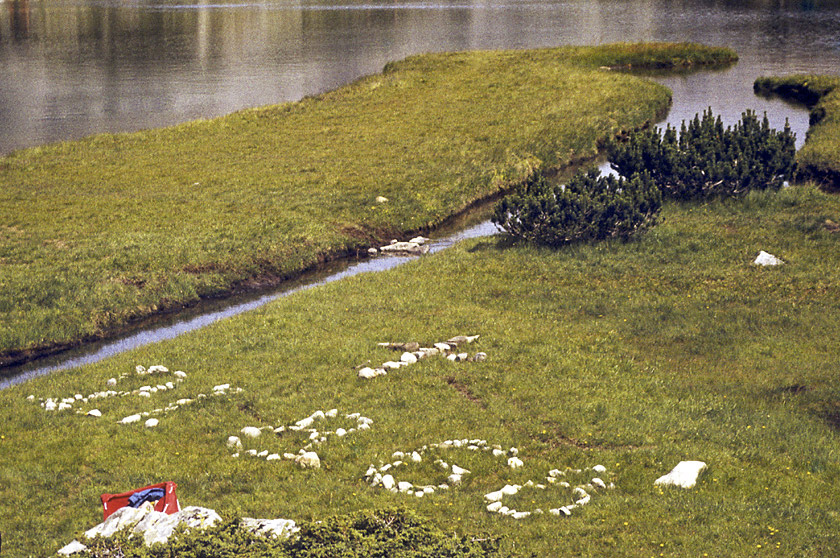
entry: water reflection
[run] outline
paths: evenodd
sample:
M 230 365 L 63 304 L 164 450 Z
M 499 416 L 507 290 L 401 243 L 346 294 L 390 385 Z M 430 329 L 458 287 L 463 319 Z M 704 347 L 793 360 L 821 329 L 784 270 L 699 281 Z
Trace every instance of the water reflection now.
M 513 48 L 644 40 L 688 40 L 734 46 L 742 56 L 731 88 L 717 89 L 716 95 L 750 96 L 751 80 L 762 73 L 831 72 L 840 66 L 840 12 L 837 2 L 614 0 L 365 0 L 237 1 L 6 0 L 0 21 L 0 152 L 105 131 L 122 131 L 167 125 L 192 119 L 217 116 L 245 107 L 288 101 L 338 87 L 362 75 L 380 71 L 386 62 L 419 52 L 468 49 Z

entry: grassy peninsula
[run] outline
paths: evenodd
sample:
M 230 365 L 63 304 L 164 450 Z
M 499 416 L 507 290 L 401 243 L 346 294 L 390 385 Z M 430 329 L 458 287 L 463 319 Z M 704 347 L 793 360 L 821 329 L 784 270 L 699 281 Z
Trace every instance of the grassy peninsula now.
M 796 75 L 784 77 L 764 77 L 756 80 L 754 87 L 757 93 L 776 96 L 803 103 L 810 107 L 810 128 L 804 145 L 797 155 L 801 179 L 817 181 L 829 190 L 840 191 L 840 76 L 812 75 Z
M 505 556 L 732 556 L 823 557 L 840 548 L 840 446 L 837 372 L 840 286 L 839 236 L 825 221 L 840 222 L 840 199 L 807 185 L 771 192 L 754 192 L 739 200 L 686 204 L 665 203 L 662 223 L 631 242 L 602 242 L 551 250 L 510 243 L 504 236 L 474 240 L 379 275 L 362 275 L 294 295 L 206 329 L 76 370 L 57 373 L 0 392 L 0 509 L 4 549 L 10 556 L 44 556 L 102 520 L 99 495 L 168 480 L 177 482 L 182 505 L 201 505 L 241 516 L 321 520 L 344 512 L 407 506 L 445 532 L 473 538 L 500 537 Z M 470 470 L 461 485 L 420 498 L 373 487 L 363 478 L 368 467 L 393 462 L 392 454 L 463 437 L 517 449 L 524 466 L 513 470 L 501 458 L 465 449 L 440 450 L 439 458 Z M 544 483 L 550 469 L 584 469 L 599 464 L 608 469 L 601 477 L 616 488 L 592 492 L 592 501 L 564 518 L 545 513 L 519 520 L 486 511 L 484 495 L 508 484 Z M 289 461 L 249 457 L 245 449 L 294 454 L 306 439 L 267 430 L 234 458 L 225 441 L 246 426 L 286 426 L 317 411 L 339 410 L 339 427 L 345 414 L 359 413 L 373 420 L 370 430 L 329 440 L 317 448 L 322 468 L 304 470 Z M 460 334 L 482 336 L 463 351 L 488 355 L 484 362 L 452 362 L 436 355 L 369 381 L 358 377 L 358 368 L 400 357 L 376 344 L 385 341 L 417 341 L 426 345 Z M 157 364 L 188 373 L 174 391 L 78 402 L 69 411 L 44 411 L 37 400 L 112 389 L 130 391 L 172 379 L 173 375 L 136 376 L 134 366 Z M 692 490 L 654 487 L 654 480 L 683 460 L 704 460 L 710 467 Z M 570 499 L 558 484 L 541 491 L 524 489 L 503 502 L 520 510 L 549 509 Z M 428 452 L 422 463 L 396 468 L 396 480 L 436 484 L 446 478 Z M 118 423 L 125 415 L 167 407 L 183 397 L 195 402 L 161 414 L 158 427 Z M 750 264 L 760 249 L 784 259 L 785 265 L 764 268 Z M 232 386 L 225 396 L 198 398 L 227 382 Z M 571 482 L 586 482 L 592 471 L 565 477 Z M 101 410 L 99 419 L 74 411 Z
M 642 125 L 666 111 L 671 97 L 663 86 L 602 67 L 688 67 L 736 60 L 731 50 L 680 44 L 676 45 L 611 45 L 603 47 L 422 55 L 388 65 L 381 74 L 367 77 L 336 91 L 292 103 L 243 111 L 218 119 L 129 134 L 111 134 L 16 152 L 0 161 L 0 363 L 115 333 L 139 319 L 241 289 L 290 277 L 325 260 L 357 251 L 405 232 L 426 230 L 475 202 L 534 174 L 594 155 L 598 142 L 617 132 Z

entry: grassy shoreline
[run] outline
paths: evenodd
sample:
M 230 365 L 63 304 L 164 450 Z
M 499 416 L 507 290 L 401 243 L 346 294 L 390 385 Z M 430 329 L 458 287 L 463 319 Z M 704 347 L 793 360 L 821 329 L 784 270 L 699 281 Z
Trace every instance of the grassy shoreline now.
M 798 173 L 801 180 L 812 180 L 819 183 L 828 190 L 840 191 L 840 76 L 814 75 L 796 75 L 784 77 L 761 77 L 754 82 L 754 89 L 758 94 L 773 95 L 804 104 L 810 108 L 810 126 L 804 145 L 797 154 L 799 168 Z
M 735 60 L 732 51 L 691 45 L 609 45 L 605 47 L 424 55 L 388 65 L 382 74 L 366 77 L 344 88 L 300 102 L 243 111 L 219 119 L 130 134 L 101 135 L 82 140 L 20 151 L 0 159 L 0 263 L 4 271 L 0 293 L 0 360 L 12 361 L 53 349 L 111 335 L 147 317 L 265 282 L 290 278 L 323 262 L 404 233 L 428 230 L 477 201 L 514 184 L 531 173 L 547 171 L 593 155 L 600 140 L 653 119 L 667 107 L 670 97 L 663 87 L 623 73 L 599 70 L 611 60 L 639 68 L 647 64 L 684 66 Z M 387 196 L 389 203 L 376 204 L 376 196 Z

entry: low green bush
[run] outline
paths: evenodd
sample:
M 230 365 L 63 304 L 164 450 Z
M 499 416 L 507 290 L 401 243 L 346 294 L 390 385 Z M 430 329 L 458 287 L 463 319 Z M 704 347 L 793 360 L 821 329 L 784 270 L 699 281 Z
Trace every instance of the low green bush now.
M 549 246 L 558 246 L 580 241 L 599 240 L 614 237 L 626 239 L 636 232 L 655 224 L 661 205 L 662 196 L 647 172 L 638 173 L 628 180 L 611 176 L 600 176 L 600 171 L 593 169 L 586 173 L 578 173 L 565 185 L 553 183 L 541 176 L 530 180 L 520 189 L 500 201 L 495 208 L 492 221 L 514 237 Z
M 610 165 L 623 176 L 630 177 L 641 172 L 649 172 L 666 197 L 681 200 L 704 198 L 712 196 L 732 197 L 741 195 L 751 190 L 777 189 L 793 176 L 795 168 L 795 137 L 787 124 L 781 132 L 771 129 L 766 114 L 760 122 L 753 111 L 746 111 L 736 126 L 724 128 L 719 116 L 715 117 L 710 109 L 688 122 L 683 121 L 679 134 L 669 124 L 664 131 L 656 127 L 635 133 L 626 142 L 612 141 L 608 148 Z
M 238 518 L 229 517 L 214 527 L 202 530 L 178 531 L 168 543 L 146 547 L 141 537 L 125 531 L 107 539 L 97 538 L 91 543 L 87 551 L 77 554 L 81 558 L 101 558 L 118 556 L 124 558 L 296 558 L 382 558 L 386 557 L 419 558 L 432 556 L 442 558 L 488 558 L 501 557 L 497 538 L 459 536 L 445 532 L 414 512 L 403 507 L 375 510 L 366 510 L 333 517 L 321 522 L 305 522 L 300 525 L 300 531 L 288 539 L 265 538 L 242 529 Z

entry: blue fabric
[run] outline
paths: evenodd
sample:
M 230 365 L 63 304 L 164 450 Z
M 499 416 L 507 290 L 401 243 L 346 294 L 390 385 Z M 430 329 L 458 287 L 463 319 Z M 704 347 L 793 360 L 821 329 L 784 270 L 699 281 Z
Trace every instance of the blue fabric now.
M 128 505 L 133 508 L 137 508 L 147 501 L 155 501 L 159 500 L 165 496 L 165 492 L 163 488 L 151 488 L 134 493 L 130 496 Z

